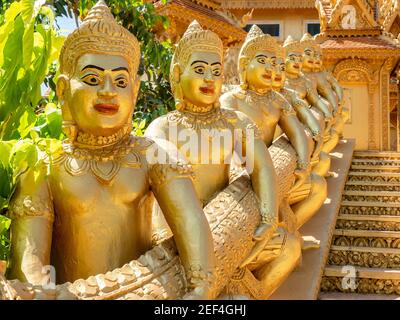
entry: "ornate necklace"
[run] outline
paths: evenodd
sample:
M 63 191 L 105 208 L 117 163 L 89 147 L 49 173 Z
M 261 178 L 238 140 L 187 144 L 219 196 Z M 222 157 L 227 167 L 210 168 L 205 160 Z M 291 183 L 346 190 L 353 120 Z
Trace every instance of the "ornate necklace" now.
M 208 112 L 200 113 L 196 113 L 185 111 L 180 111 L 176 110 L 168 114 L 167 118 L 170 123 L 180 124 L 186 128 L 195 130 L 204 129 L 215 129 L 219 130 L 224 129 L 232 129 L 232 120 L 237 118 L 235 112 L 227 110 L 223 110 L 218 107 L 214 107 Z
M 85 145 L 78 143 L 72 143 L 66 140 L 63 144 L 63 151 L 62 155 L 54 159 L 47 159 L 47 162 L 54 166 L 59 166 L 63 165 L 66 172 L 73 176 L 81 176 L 90 173 L 94 175 L 101 184 L 110 184 L 118 173 L 122 167 L 135 168 L 142 168 L 142 160 L 141 153 L 154 143 L 152 140 L 141 137 L 136 137 L 129 135 L 125 135 L 122 139 L 111 145 L 93 148 L 93 145 Z

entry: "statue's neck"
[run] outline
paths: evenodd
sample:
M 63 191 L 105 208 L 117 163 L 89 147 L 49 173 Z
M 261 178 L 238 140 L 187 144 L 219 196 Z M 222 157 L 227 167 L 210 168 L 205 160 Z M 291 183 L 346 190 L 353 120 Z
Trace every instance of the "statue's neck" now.
M 310 73 L 313 72 L 313 69 L 307 67 L 303 67 L 302 70 L 302 72 L 306 73 Z
M 300 73 L 295 74 L 293 73 L 286 72 L 286 77 L 290 79 L 296 79 L 300 77 Z
M 212 104 L 201 106 L 196 105 L 189 102 L 185 101 L 185 106 L 183 111 L 188 112 L 195 114 L 206 114 L 213 110 L 214 109 L 219 107 L 218 104 Z
M 264 95 L 266 94 L 272 90 L 272 87 L 260 88 L 254 86 L 250 84 L 249 85 L 248 90 L 249 90 L 255 93 L 260 95 Z
M 118 145 L 122 142 L 126 140 L 130 135 L 132 130 L 132 127 L 129 123 L 122 128 L 112 134 L 107 136 L 97 135 L 90 133 L 85 132 L 78 129 L 76 137 L 73 141 L 68 141 L 68 143 L 76 147 L 83 149 L 97 149 L 109 147 Z

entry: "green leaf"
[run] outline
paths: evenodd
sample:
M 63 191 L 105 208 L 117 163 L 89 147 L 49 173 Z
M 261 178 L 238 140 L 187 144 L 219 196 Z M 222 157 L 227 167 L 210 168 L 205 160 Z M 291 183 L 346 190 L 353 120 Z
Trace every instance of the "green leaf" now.
M 1 163 L 3 167 L 8 167 L 10 164 L 10 159 L 12 147 L 12 143 L 4 141 L 0 141 L 0 163 Z
M 27 109 L 23 114 L 20 119 L 20 123 L 18 129 L 19 135 L 20 133 L 21 138 L 25 138 L 28 135 L 35 125 L 36 121 L 36 116 L 34 112 L 30 109 Z

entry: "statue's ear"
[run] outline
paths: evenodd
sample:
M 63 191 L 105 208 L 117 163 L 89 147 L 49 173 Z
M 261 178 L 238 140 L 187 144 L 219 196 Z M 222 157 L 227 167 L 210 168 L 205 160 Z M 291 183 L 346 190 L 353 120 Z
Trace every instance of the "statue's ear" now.
M 173 82 L 178 83 L 180 82 L 181 72 L 181 68 L 179 64 L 177 63 L 175 63 L 172 68 L 172 78 Z
M 67 91 L 69 88 L 69 79 L 66 75 L 62 74 L 58 77 L 56 87 L 56 92 L 57 96 L 60 101 L 61 102 L 65 101 L 65 95 Z
M 248 66 L 249 60 L 247 57 L 243 56 L 242 55 L 239 59 L 239 72 L 242 72 L 246 70 L 247 66 Z

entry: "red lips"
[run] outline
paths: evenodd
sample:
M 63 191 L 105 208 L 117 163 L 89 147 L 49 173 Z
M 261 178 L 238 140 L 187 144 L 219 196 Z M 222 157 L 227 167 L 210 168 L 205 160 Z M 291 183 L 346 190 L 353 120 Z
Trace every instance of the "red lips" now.
M 215 88 L 213 87 L 200 87 L 200 91 L 204 94 L 209 95 L 213 95 L 215 92 Z
M 282 79 L 282 77 L 280 76 L 278 76 L 273 79 L 276 81 L 281 81 Z
M 271 78 L 271 75 L 267 74 L 264 74 L 263 77 L 264 79 L 271 80 L 272 76 Z
M 94 108 L 99 112 L 105 114 L 111 115 L 117 113 L 119 109 L 119 105 L 115 104 L 111 104 L 101 103 L 102 104 L 98 104 L 94 105 Z

